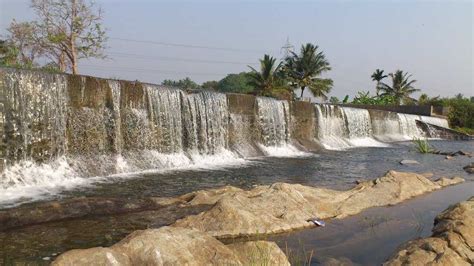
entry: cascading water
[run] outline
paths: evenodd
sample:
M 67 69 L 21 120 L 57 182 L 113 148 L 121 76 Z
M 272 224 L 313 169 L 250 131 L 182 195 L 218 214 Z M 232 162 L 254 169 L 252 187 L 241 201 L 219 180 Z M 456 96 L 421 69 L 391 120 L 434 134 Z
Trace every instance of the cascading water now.
M 290 144 L 290 118 L 289 103 L 286 101 L 277 100 L 263 97 L 257 97 L 257 113 L 260 132 L 261 144 L 260 146 L 264 153 L 269 156 L 291 156 L 306 155 Z
M 245 157 L 266 155 L 273 156 L 308 156 L 294 146 L 300 135 L 311 136 L 303 119 L 313 119 L 311 106 L 302 109 L 287 102 L 269 98 L 237 95 L 227 95 L 215 92 L 203 91 L 189 93 L 182 90 L 135 82 L 108 80 L 78 76 L 49 74 L 38 72 L 0 68 L 0 116 L 4 135 L 0 143 L 2 159 L 7 164 L 0 176 L 0 206 L 21 203 L 52 195 L 68 189 L 112 180 L 121 176 L 128 176 L 134 172 L 208 168 L 246 164 Z M 373 139 L 405 140 L 424 135 L 417 127 L 416 120 L 447 127 L 446 119 L 402 114 L 328 105 L 316 105 L 317 123 L 317 138 L 327 149 L 341 149 L 358 146 L 381 146 L 386 145 Z
M 318 134 L 317 138 L 325 148 L 330 149 L 341 149 L 351 147 L 350 143 L 346 140 L 348 135 L 347 130 L 345 114 L 340 107 L 332 105 L 322 105 L 316 104 L 315 106 L 318 119 Z
M 371 119 L 368 110 L 355 108 L 334 106 L 332 105 L 315 105 L 318 118 L 318 138 L 323 146 L 328 149 L 342 149 L 359 146 L 386 146 L 386 145 L 373 139 Z

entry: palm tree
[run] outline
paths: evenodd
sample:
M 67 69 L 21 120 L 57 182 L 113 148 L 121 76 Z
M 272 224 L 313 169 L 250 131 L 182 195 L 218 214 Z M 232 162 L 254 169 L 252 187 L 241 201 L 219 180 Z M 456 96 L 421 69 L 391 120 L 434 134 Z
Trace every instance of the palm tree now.
M 379 90 L 382 91 L 381 96 L 390 96 L 394 97 L 396 104 L 400 105 L 401 101 L 410 101 L 414 100 L 409 96 L 415 92 L 420 90 L 415 88 L 414 89 L 413 85 L 417 80 L 410 80 L 411 76 L 413 76 L 408 73 L 404 73 L 402 70 L 398 70 L 394 73 L 389 74 L 392 80 L 392 85 L 390 86 L 382 82 L 380 82 Z
M 258 71 L 254 68 L 250 66 L 247 66 L 252 70 L 249 75 L 251 79 L 250 84 L 256 88 L 258 94 L 267 96 L 271 95 L 272 90 L 280 78 L 279 73 L 282 65 L 281 61 L 277 66 L 276 63 L 276 58 L 270 56 L 265 54 L 263 58 L 259 60 L 260 62 L 260 71 Z
M 380 81 L 389 76 L 383 74 L 384 72 L 384 70 L 376 69 L 376 70 L 371 76 L 372 80 L 377 82 L 376 89 L 376 93 L 378 96 L 379 92 Z
M 302 99 L 305 88 L 309 88 L 314 97 L 320 97 L 326 100 L 327 98 L 326 94 L 330 92 L 330 91 L 334 82 L 330 79 L 317 78 L 324 72 L 331 70 L 329 62 L 327 61 L 323 52 L 318 52 L 318 46 L 309 43 L 301 46 L 300 55 L 293 52 L 286 59 L 285 70 L 287 75 L 290 80 L 293 87 L 301 89 L 301 97 Z

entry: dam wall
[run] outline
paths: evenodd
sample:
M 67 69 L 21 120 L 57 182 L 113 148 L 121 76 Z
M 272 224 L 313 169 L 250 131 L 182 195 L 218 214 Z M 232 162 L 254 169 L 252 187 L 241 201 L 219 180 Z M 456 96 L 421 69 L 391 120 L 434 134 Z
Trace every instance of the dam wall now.
M 414 105 L 378 105 L 356 104 L 337 104 L 338 106 L 358 108 L 364 109 L 375 110 L 387 111 L 401 113 L 417 115 L 430 116 L 435 115 L 443 115 L 443 110 L 439 108 L 435 108 L 429 105 L 420 105 L 422 106 Z
M 15 198 L 17 189 L 45 187 L 45 189 L 91 182 L 89 177 L 102 177 L 114 174 L 207 167 L 215 165 L 241 164 L 245 158 L 261 156 L 307 156 L 308 152 L 323 149 L 342 149 L 364 146 L 384 147 L 393 141 L 410 140 L 414 137 L 429 136 L 416 124 L 417 120 L 447 128 L 447 121 L 441 118 L 343 106 L 313 104 L 300 101 L 287 101 L 241 94 L 225 94 L 206 90 L 189 92 L 183 90 L 145 83 L 61 74 L 53 74 L 35 71 L 0 68 L 0 191 L 6 197 Z

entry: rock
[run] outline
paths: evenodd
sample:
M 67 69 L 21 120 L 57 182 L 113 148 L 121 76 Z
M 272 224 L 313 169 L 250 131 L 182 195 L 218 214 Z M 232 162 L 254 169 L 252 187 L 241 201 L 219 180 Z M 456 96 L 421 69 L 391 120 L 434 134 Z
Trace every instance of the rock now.
M 227 247 L 234 251 L 238 256 L 243 265 L 290 265 L 290 264 L 286 256 L 276 243 L 267 241 L 256 241 L 252 242 L 243 242 L 227 245 Z
M 453 205 L 436 217 L 432 236 L 424 239 L 419 239 L 411 241 L 401 247 L 398 252 L 391 257 L 384 265 L 474 265 L 474 197 L 471 197 L 469 200 Z
M 464 167 L 463 168 L 464 170 L 470 174 L 474 174 L 474 162 Z
M 371 181 L 363 181 L 352 189 L 347 191 L 342 191 L 304 186 L 297 184 L 276 183 L 269 186 L 258 186 L 248 191 L 240 190 L 231 190 L 227 193 L 211 193 L 213 197 L 206 197 L 206 202 L 214 204 L 212 208 L 197 215 L 188 216 L 178 221 L 171 226 L 191 228 L 206 232 L 218 238 L 228 238 L 248 236 L 253 235 L 278 233 L 306 227 L 314 227 L 313 223 L 306 221 L 314 216 L 321 219 L 334 218 L 341 218 L 358 213 L 363 210 L 370 207 L 392 205 L 415 196 L 441 188 L 442 186 L 455 184 L 464 181 L 459 178 L 451 179 L 444 179 L 438 183 L 434 182 L 419 174 L 389 171 L 385 176 Z
M 258 265 L 266 265 L 262 262 L 267 262 L 271 265 L 289 265 L 285 255 L 274 242 L 261 241 L 232 244 L 227 246 L 216 239 L 205 233 L 184 228 L 170 227 L 164 227 L 157 229 L 140 230 L 134 232 L 110 248 L 99 247 L 81 250 L 73 250 L 63 253 L 54 261 L 52 265 L 249 265 L 249 262 L 254 262 Z
M 110 248 L 96 247 L 95 248 L 83 249 L 77 249 L 68 251 L 59 256 L 51 265 L 110 265 L 122 265 L 120 266 L 132 265 L 129 257 L 125 254 L 116 251 Z
M 82 197 L 78 198 L 50 202 L 18 207 L 10 210 L 0 210 L 0 231 L 12 228 L 67 219 L 78 218 L 86 216 L 99 215 L 122 214 L 127 213 L 161 209 L 172 204 L 176 204 L 181 200 L 166 198 L 147 198 L 139 199 L 113 198 Z
M 450 160 L 454 158 L 453 156 L 447 155 L 445 158 L 445 159 Z
M 464 181 L 465 180 L 460 177 L 454 177 L 450 179 L 445 177 L 442 177 L 438 179 L 434 182 L 441 186 L 447 186 L 454 185 L 460 183 Z
M 399 164 L 405 165 L 420 164 L 418 161 L 414 160 L 403 160 L 399 162 L 401 163 Z

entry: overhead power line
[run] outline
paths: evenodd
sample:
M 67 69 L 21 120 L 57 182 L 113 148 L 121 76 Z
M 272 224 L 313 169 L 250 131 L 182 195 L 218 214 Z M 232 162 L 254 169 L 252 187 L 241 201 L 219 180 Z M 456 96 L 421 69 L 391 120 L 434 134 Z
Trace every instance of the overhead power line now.
M 115 69 L 116 70 L 123 70 L 135 72 L 148 72 L 161 73 L 170 74 L 189 75 L 193 75 L 212 76 L 225 76 L 230 73 L 214 73 L 198 72 L 176 71 L 172 70 L 158 69 L 136 68 L 127 67 L 107 66 L 101 66 L 93 65 L 81 64 L 80 66 L 88 68 L 103 70 Z
M 130 57 L 144 59 L 153 59 L 167 61 L 191 62 L 198 63 L 204 63 L 221 64 L 242 65 L 257 65 L 257 63 L 240 62 L 234 61 L 230 61 L 210 60 L 192 59 L 175 57 L 157 56 L 152 56 L 136 54 L 131 53 L 113 52 L 108 52 L 109 55 L 112 55 L 120 57 Z
M 160 41 L 142 40 L 129 39 L 125 38 L 109 37 L 109 39 L 127 42 L 144 43 L 157 45 L 174 47 L 191 48 L 199 49 L 214 50 L 226 51 L 237 52 L 258 53 L 268 53 L 268 51 L 260 50 L 241 49 L 237 48 L 223 47 L 208 46 L 200 45 L 189 44 L 177 43 L 164 42 Z

